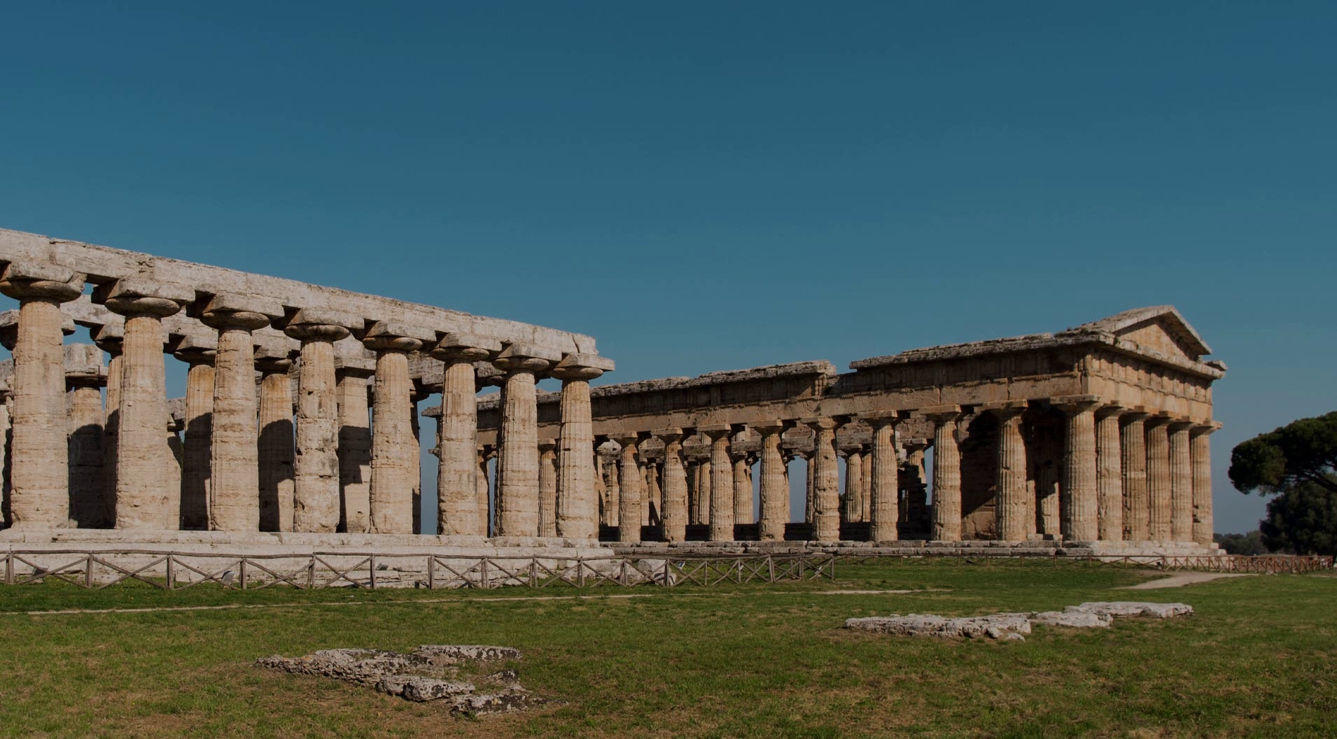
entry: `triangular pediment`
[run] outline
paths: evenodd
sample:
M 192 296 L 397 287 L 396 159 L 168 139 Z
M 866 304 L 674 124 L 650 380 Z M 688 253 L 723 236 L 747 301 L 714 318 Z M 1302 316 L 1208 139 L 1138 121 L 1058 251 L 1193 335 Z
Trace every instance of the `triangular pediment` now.
M 1182 357 L 1192 361 L 1201 361 L 1202 356 L 1210 354 L 1211 350 L 1195 330 L 1172 305 L 1148 307 L 1127 311 L 1077 327 L 1072 331 L 1095 331 L 1108 332 L 1123 340 L 1130 341 L 1170 356 Z

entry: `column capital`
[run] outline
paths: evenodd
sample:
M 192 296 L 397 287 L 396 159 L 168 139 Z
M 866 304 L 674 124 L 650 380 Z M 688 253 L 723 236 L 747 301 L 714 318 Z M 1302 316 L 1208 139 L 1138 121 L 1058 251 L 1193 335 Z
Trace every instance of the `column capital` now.
M 713 442 L 721 437 L 726 438 L 732 433 L 733 429 L 732 425 L 728 424 L 709 424 L 696 427 L 696 431 L 706 436 Z
M 1197 425 L 1195 422 L 1184 418 L 1171 418 L 1169 421 L 1169 430 L 1172 432 L 1177 432 L 1191 429 L 1192 428 Z
M 102 351 L 91 344 L 68 344 L 63 347 L 64 368 L 67 387 L 101 387 L 105 385 L 107 377 L 107 368 L 102 362 Z
M 105 324 L 92 333 L 94 343 L 101 349 L 111 354 L 118 354 L 122 351 L 123 337 L 123 324 Z
M 778 420 L 747 424 L 747 427 L 755 431 L 764 438 L 770 435 L 776 435 L 783 434 L 785 430 L 793 425 L 792 421 Z
M 365 322 L 360 318 L 344 312 L 325 308 L 300 308 L 292 317 L 286 320 L 283 330 L 286 335 L 299 340 L 338 341 L 350 335 L 351 330 L 361 328 Z
M 680 428 L 666 428 L 653 431 L 652 435 L 664 442 L 666 446 L 671 443 L 680 442 L 684 437 L 684 431 Z
M 843 423 L 837 418 L 824 416 L 822 417 L 817 417 L 800 419 L 800 423 L 809 427 L 815 431 L 822 430 L 834 430 Z
M 236 329 L 252 331 L 269 325 L 272 320 L 280 318 L 284 315 L 283 307 L 278 301 L 260 297 L 228 293 L 220 293 L 212 297 L 200 313 L 200 321 L 206 325 L 219 330 Z
M 507 374 L 526 373 L 537 374 L 546 370 L 556 361 L 560 359 L 559 355 L 540 346 L 515 343 L 505 345 L 500 353 L 492 362 L 496 368 Z
M 1206 424 L 1200 423 L 1194 425 L 1191 430 L 1191 434 L 1198 436 L 1203 436 L 1211 434 L 1223 427 L 1222 423 L 1216 420 L 1212 420 Z
M 542 454 L 555 451 L 557 447 L 557 440 L 553 439 L 546 439 L 544 440 L 540 440 L 537 445 L 540 452 Z
M 169 347 L 174 357 L 192 366 L 200 364 L 213 364 L 217 349 L 217 336 L 209 332 L 199 332 L 198 334 L 184 336 L 174 341 L 169 341 Z
M 1164 425 L 1168 425 L 1175 420 L 1172 416 L 1164 412 L 1156 412 L 1152 413 L 1148 413 L 1144 423 L 1147 428 L 1152 428 Z
M 1096 395 L 1068 395 L 1050 397 L 1050 403 L 1056 408 L 1069 415 L 1075 415 L 1094 410 L 1102 405 L 1102 399 Z
M 922 438 L 915 438 L 904 441 L 902 445 L 908 455 L 917 452 L 927 450 L 931 445 L 930 439 Z
M 614 361 L 595 354 L 570 353 L 562 356 L 560 360 L 551 369 L 550 374 L 560 380 L 591 380 L 615 369 Z
M 177 314 L 185 305 L 195 300 L 195 290 L 185 286 L 135 277 L 122 279 L 97 287 L 94 291 L 95 300 L 100 298 L 111 312 L 126 316 L 147 315 L 161 318 Z
M 963 410 L 961 406 L 957 405 L 940 405 L 936 406 L 931 406 L 918 409 L 918 413 L 925 417 L 938 422 L 947 422 L 960 418 L 963 414 Z
M 1098 418 L 1100 417 L 1119 416 L 1127 412 L 1127 408 L 1123 404 L 1116 402 L 1104 402 L 1095 411 Z
M 878 411 L 876 412 L 859 414 L 857 418 L 867 424 L 875 430 L 887 425 L 896 425 L 909 418 L 909 411 Z
M 501 342 L 483 336 L 464 333 L 450 333 L 430 347 L 430 355 L 449 364 L 485 361 L 497 356 L 502 349 Z
M 1024 400 L 1008 400 L 981 404 L 978 408 L 983 412 L 990 412 L 996 416 L 1001 420 L 1006 421 L 1019 416 L 1028 408 L 1028 402 Z
M 426 343 L 436 343 L 435 331 L 404 323 L 391 321 L 376 321 L 366 332 L 361 341 L 367 348 L 380 352 L 408 352 L 420 350 Z
M 39 299 L 57 302 L 67 302 L 75 299 L 82 294 L 85 276 L 67 268 L 40 262 L 31 263 L 11 262 L 0 276 L 0 292 L 12 298 L 20 300 Z

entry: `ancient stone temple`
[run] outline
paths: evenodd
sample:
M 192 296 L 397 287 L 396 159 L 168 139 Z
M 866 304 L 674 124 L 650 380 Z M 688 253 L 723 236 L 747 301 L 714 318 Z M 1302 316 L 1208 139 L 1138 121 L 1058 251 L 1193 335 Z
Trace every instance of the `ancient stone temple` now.
M 613 366 L 585 335 L 286 280 L 0 229 L 0 290 L 19 306 L 0 316 L 0 339 L 14 358 L 0 363 L 4 542 L 157 542 L 247 546 L 279 541 L 324 546 L 527 546 L 672 548 L 686 546 L 851 546 L 959 548 L 969 542 L 1206 550 L 1212 539 L 1209 436 L 1213 430 L 1211 384 L 1226 372 L 1194 329 L 1169 305 L 1130 311 L 1060 332 L 923 349 L 853 362 L 844 374 L 824 360 L 591 388 Z M 437 510 L 423 515 L 419 416 L 437 418 Z M 165 384 L 167 357 L 185 364 L 186 396 L 169 401 Z M 560 383 L 558 393 L 537 388 L 548 377 Z

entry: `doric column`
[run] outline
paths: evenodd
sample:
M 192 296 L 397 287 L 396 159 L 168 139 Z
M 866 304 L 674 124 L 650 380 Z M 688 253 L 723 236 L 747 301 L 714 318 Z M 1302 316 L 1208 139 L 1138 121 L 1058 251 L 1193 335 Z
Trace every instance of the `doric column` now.
M 437 531 L 443 535 L 486 536 L 487 512 L 478 507 L 476 450 L 477 440 L 476 373 L 473 363 L 487 360 L 500 351 L 500 344 L 482 337 L 451 334 L 435 346 L 431 355 L 444 362 L 443 387 L 438 432 L 438 451 L 439 463 L 437 481 L 438 496 Z
M 422 523 L 422 512 L 421 437 L 419 402 L 427 393 L 421 391 L 417 384 L 411 380 L 410 404 L 408 408 L 411 434 L 405 441 L 405 445 L 411 445 L 413 466 L 412 474 L 411 503 L 411 524 L 410 533 L 419 534 L 425 533 Z
M 1147 482 L 1150 514 L 1149 537 L 1152 541 L 1168 541 L 1172 539 L 1171 518 L 1171 487 L 1170 454 L 1168 438 L 1169 418 L 1162 416 L 1149 418 L 1146 423 Z
M 552 440 L 539 441 L 539 528 L 538 535 L 542 537 L 557 537 L 556 515 L 557 493 L 557 465 L 556 442 Z
M 811 450 L 796 452 L 796 455 L 805 460 L 805 478 L 804 497 L 805 503 L 804 522 L 815 526 L 814 493 L 814 473 L 813 454 Z
M 645 479 L 645 493 L 642 505 L 643 512 L 642 519 L 643 526 L 662 526 L 662 491 L 659 476 L 659 466 L 656 462 L 646 459 L 642 465 Z
M 644 479 L 637 460 L 639 440 L 635 433 L 613 437 L 615 441 L 622 446 L 619 456 L 619 496 L 618 500 L 619 530 L 619 541 L 625 543 L 641 542 L 641 505 L 644 494 Z
M 570 539 L 595 540 L 598 536 L 599 503 L 597 493 L 591 403 L 589 382 L 614 368 L 611 362 L 595 355 L 566 355 L 552 370 L 551 374 L 562 382 L 560 401 L 561 416 L 558 443 L 558 466 L 556 515 L 557 535 Z
M 412 427 L 412 384 L 408 368 L 408 352 L 419 350 L 426 341 L 435 341 L 435 333 L 400 324 L 378 321 L 368 332 L 362 343 L 377 353 L 374 392 L 369 531 L 380 534 L 413 534 L 413 491 L 421 475 L 418 449 Z
M 12 394 L 9 382 L 0 379 L 0 529 L 8 526 L 10 510 L 10 456 L 11 418 L 10 407 L 12 403 Z
M 370 533 L 370 501 L 372 444 L 369 397 L 370 393 L 369 382 L 372 372 L 363 368 L 347 366 L 336 370 L 337 383 L 338 485 L 341 502 L 341 528 L 348 533 Z M 469 464 L 473 464 L 472 441 L 470 445 Z M 472 503 L 476 492 L 470 489 L 469 494 Z
M 812 463 L 813 479 L 812 483 L 814 540 L 824 542 L 839 541 L 839 505 L 837 457 L 835 443 L 836 419 L 823 417 L 803 420 L 814 432 L 814 447 Z
M 1214 422 L 1207 425 L 1197 425 L 1192 429 L 1190 448 L 1192 471 L 1193 501 L 1193 540 L 1204 546 L 1210 546 L 1214 540 L 1213 504 L 1211 484 L 1210 435 L 1221 427 L 1220 423 Z
M 1123 409 L 1118 405 L 1107 404 L 1096 410 L 1096 438 L 1098 517 L 1099 521 L 1098 530 L 1099 539 L 1103 541 L 1121 541 L 1123 537 L 1123 510 L 1122 453 L 1120 437 L 1120 423 L 1119 416 Z
M 664 445 L 662 527 L 664 540 L 670 542 L 684 541 L 687 522 L 687 477 L 682 458 L 682 445 L 683 431 L 677 427 L 654 432 Z
M 362 320 L 349 315 L 321 309 L 301 309 L 284 329 L 286 334 L 301 341 L 296 428 L 296 452 L 294 470 L 294 532 L 330 533 L 336 530 L 339 519 L 339 471 L 338 446 L 339 430 L 336 375 L 333 343 L 350 335 L 350 328 L 362 325 Z
M 751 476 L 751 461 L 748 453 L 742 452 L 731 453 L 732 461 L 732 498 L 733 506 L 732 515 L 735 525 L 752 524 L 754 515 L 754 505 L 753 486 Z M 741 441 L 742 433 L 734 436 L 734 441 Z
M 870 525 L 870 540 L 874 542 L 898 540 L 899 500 L 899 466 L 895 446 L 895 425 L 897 418 L 893 415 L 865 417 L 873 432 L 868 474 L 871 489 L 869 510 L 867 514 Z
M 842 500 L 842 519 L 847 522 L 859 522 L 863 520 L 864 514 L 862 505 L 863 469 L 863 455 L 861 449 L 855 448 L 845 452 L 846 462 L 846 471 L 844 489 L 844 494 Z
M 1063 538 L 1069 541 L 1088 542 L 1097 540 L 1099 535 L 1095 410 L 1101 404 L 1097 396 L 1066 396 L 1054 399 L 1054 405 L 1066 415 L 1061 496 L 1061 530 Z
M 113 284 L 105 301 L 107 308 L 125 317 L 117 451 L 116 528 L 132 530 L 177 530 L 180 524 L 180 488 L 173 489 L 171 477 L 163 472 L 176 463 L 165 436 L 169 421 L 165 386 L 164 335 L 160 319 L 177 313 L 184 304 L 194 299 L 193 289 L 126 279 Z
M 538 529 L 538 472 L 536 375 L 550 367 L 553 363 L 536 348 L 513 344 L 504 349 L 493 364 L 506 374 L 501 393 L 501 419 L 498 437 L 500 445 L 497 468 L 498 532 L 500 536 L 536 536 Z
M 734 490 L 733 469 L 730 451 L 731 426 L 726 425 L 714 425 L 698 428 L 710 441 L 710 488 L 709 509 L 710 541 L 731 541 L 735 540 L 734 527 L 734 508 L 733 504 Z
M 928 479 L 925 467 L 926 452 L 930 445 L 930 440 L 923 438 L 915 438 L 903 442 L 905 462 L 908 474 L 904 476 L 901 482 L 905 489 L 904 503 L 900 518 L 907 527 L 906 531 L 921 531 L 928 535 L 931 531 L 931 513 L 928 501 Z
M 485 536 L 495 536 L 495 521 L 491 521 L 490 486 L 488 462 L 496 457 L 496 447 L 492 445 L 480 445 L 477 450 L 477 460 L 479 472 L 477 476 L 477 496 L 480 524 Z
M 763 541 L 783 541 L 785 533 L 785 526 L 789 518 L 789 491 L 785 471 L 785 465 L 780 447 L 785 425 L 781 420 L 766 424 L 754 425 L 753 429 L 761 435 L 760 464 L 760 519 L 758 527 L 759 539 Z
M 260 501 L 257 414 L 254 351 L 251 332 L 269 324 L 270 316 L 283 316 L 282 306 L 222 293 L 211 300 L 200 318 L 205 324 L 218 330 L 212 426 L 210 494 L 210 530 L 249 532 L 260 530 Z
M 294 405 L 291 378 L 292 360 L 284 353 L 257 354 L 256 368 L 261 374 L 259 393 L 258 477 L 259 493 L 260 531 L 292 532 L 294 528 L 295 470 Z
M 20 302 L 16 342 L 12 352 L 14 358 L 10 515 L 13 528 L 51 528 L 65 525 L 69 519 L 69 471 L 67 449 L 68 420 L 65 382 L 61 304 L 81 295 L 84 275 L 46 264 L 21 265 L 11 262 L 0 279 L 0 292 Z
M 604 505 L 603 525 L 616 528 L 620 527 L 620 509 L 621 491 L 619 461 L 620 455 L 620 446 L 615 450 L 605 448 L 602 463 L 606 478 Z
M 1149 541 L 1150 502 L 1148 490 L 1145 422 L 1149 414 L 1135 410 L 1121 414 L 1120 442 L 1122 459 L 1123 517 L 1124 541 Z
M 180 345 L 174 350 L 174 356 L 188 365 L 184 414 L 181 498 L 182 529 L 203 530 L 208 528 L 209 522 L 211 472 L 210 467 L 212 417 L 214 397 L 216 340 L 209 345 L 191 343 Z
M 107 507 L 103 500 L 102 477 L 104 424 L 105 420 L 101 388 L 105 379 L 102 375 L 102 352 L 94 346 L 83 344 L 65 346 L 66 355 L 74 351 L 83 360 L 78 371 L 67 370 L 69 417 L 68 455 L 69 465 L 70 517 L 81 528 L 104 528 L 112 523 L 104 517 Z
M 1193 541 L 1193 473 L 1190 449 L 1190 433 L 1193 423 L 1176 421 L 1167 426 L 1170 468 L 1171 532 L 1171 540 L 1184 542 Z
M 985 405 L 984 409 L 992 412 L 999 420 L 998 460 L 996 470 L 998 538 L 1004 541 L 1024 541 L 1029 531 L 1028 518 L 1031 510 L 1027 497 L 1026 449 L 1021 434 L 1022 415 L 1026 403 L 1018 401 L 1007 401 L 999 404 Z
M 930 539 L 936 541 L 961 541 L 961 496 L 960 453 L 958 443 L 958 421 L 961 416 L 961 408 L 957 406 L 939 406 L 923 409 L 924 415 L 934 422 L 933 465 L 931 526 Z
M 710 508 L 713 497 L 713 483 L 714 479 L 711 458 L 709 456 L 697 463 L 697 494 L 694 502 L 695 524 L 700 525 L 710 525 Z

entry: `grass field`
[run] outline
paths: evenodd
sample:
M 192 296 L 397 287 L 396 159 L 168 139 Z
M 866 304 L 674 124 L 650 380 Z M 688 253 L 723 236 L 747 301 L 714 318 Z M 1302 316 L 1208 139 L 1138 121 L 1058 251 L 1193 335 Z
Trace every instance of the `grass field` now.
M 1020 561 L 890 560 L 874 564 L 840 565 L 837 581 L 697 587 L 529 591 L 226 591 L 197 588 L 171 593 L 132 584 L 90 593 L 61 583 L 0 588 L 0 736 L 502 737 L 521 736 L 642 737 L 1337 737 L 1337 578 L 1330 575 L 1254 576 L 1165 590 L 1123 591 L 1113 589 L 1158 576 L 1151 572 L 1088 564 Z M 528 689 L 568 703 L 529 714 L 457 719 L 433 704 L 416 704 L 327 679 L 269 673 L 251 666 L 256 658 L 277 653 L 291 656 L 337 646 L 406 650 L 425 643 L 488 643 L 521 648 L 520 678 Z M 848 616 L 920 612 L 967 615 L 1006 610 L 1059 609 L 1085 600 L 1187 601 L 1198 614 L 1178 621 L 1117 621 L 1112 629 L 1083 631 L 1041 627 L 1024 643 L 908 639 L 844 631 L 841 622 Z M 195 606 L 246 606 L 242 608 L 30 615 L 28 611 Z M 909 594 L 833 592 L 890 589 L 918 590 Z

